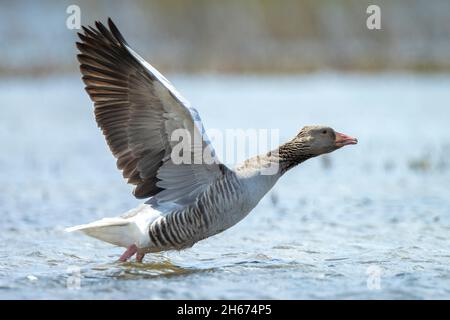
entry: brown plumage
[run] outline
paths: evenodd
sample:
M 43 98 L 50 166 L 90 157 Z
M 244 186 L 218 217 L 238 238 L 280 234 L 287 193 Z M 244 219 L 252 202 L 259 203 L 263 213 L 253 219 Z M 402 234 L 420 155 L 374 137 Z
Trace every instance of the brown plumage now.
M 160 186 L 166 184 L 158 177 L 158 171 L 170 158 L 171 147 L 169 137 L 171 130 L 184 126 L 175 121 L 184 122 L 188 119 L 188 124 L 193 125 L 197 115 L 196 111 L 187 104 L 166 79 L 150 66 L 129 47 L 111 19 L 108 20 L 109 30 L 100 22 L 95 23 L 97 29 L 83 27 L 84 33 L 78 33 L 81 42 L 77 42 L 77 47 L 81 53 L 77 56 L 79 61 L 83 80 L 86 85 L 85 89 L 94 103 L 94 111 L 96 120 L 103 133 L 110 148 L 117 161 L 117 166 L 129 183 L 136 186 L 133 193 L 138 198 L 147 198 L 156 195 L 167 188 Z M 212 178 L 223 171 L 216 165 L 197 167 L 185 167 L 186 170 L 212 173 Z M 185 117 L 180 120 L 167 119 L 173 113 L 180 113 Z M 191 190 L 194 195 L 199 190 Z
M 113 154 L 117 159 L 117 166 L 123 173 L 124 178 L 128 179 L 128 183 L 135 185 L 134 194 L 137 198 L 144 198 L 152 196 L 162 190 L 156 186 L 157 179 L 156 174 L 163 158 L 166 154 L 162 144 L 150 146 L 143 140 L 146 134 L 142 134 L 147 121 L 154 124 L 155 130 L 158 130 L 158 125 L 164 120 L 156 114 L 145 108 L 144 103 L 152 102 L 152 108 L 163 110 L 151 90 L 145 90 L 152 88 L 152 79 L 139 63 L 137 63 L 124 46 L 126 44 L 121 35 L 110 19 L 108 23 L 111 31 L 107 30 L 100 22 L 96 22 L 97 29 L 83 27 L 84 34 L 78 34 L 82 42 L 78 42 L 77 46 L 81 53 L 77 56 L 80 63 L 80 68 L 87 91 L 95 107 L 94 111 L 96 120 L 104 135 Z M 160 135 L 165 134 L 160 129 Z

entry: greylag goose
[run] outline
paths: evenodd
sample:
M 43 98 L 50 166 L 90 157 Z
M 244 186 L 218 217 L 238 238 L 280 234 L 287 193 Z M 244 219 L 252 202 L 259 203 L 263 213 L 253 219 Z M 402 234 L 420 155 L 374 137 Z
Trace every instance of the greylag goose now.
M 78 34 L 81 41 L 77 43 L 80 68 L 87 92 L 94 103 L 95 117 L 117 162 L 117 166 L 129 183 L 135 186 L 133 193 L 137 199 L 148 199 L 145 203 L 119 217 L 102 219 L 94 222 L 65 229 L 69 231 L 80 231 L 90 236 L 127 249 L 118 260 L 125 261 L 136 254 L 136 260 L 140 262 L 146 253 L 189 248 L 199 241 L 217 234 L 231 227 L 243 219 L 258 203 L 284 173 L 306 160 L 338 149 L 344 146 L 357 143 L 356 139 L 337 132 L 326 126 L 306 126 L 292 139 L 271 152 L 248 159 L 231 170 L 218 160 L 204 130 L 198 113 L 176 90 L 168 80 L 134 51 L 127 43 L 111 19 L 107 19 L 109 28 L 97 21 L 95 27 L 83 27 L 83 33 Z M 189 161 L 175 161 L 174 154 L 177 141 L 171 141 L 172 134 L 179 129 L 185 130 L 192 137 L 201 137 L 195 145 L 183 153 Z M 198 154 L 197 147 L 211 157 L 202 162 L 195 161 Z

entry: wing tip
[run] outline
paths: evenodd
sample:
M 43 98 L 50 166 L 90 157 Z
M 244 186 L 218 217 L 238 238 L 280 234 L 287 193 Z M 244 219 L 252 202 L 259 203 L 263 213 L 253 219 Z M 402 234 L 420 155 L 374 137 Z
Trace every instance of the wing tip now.
M 93 24 L 95 27 L 89 25 L 81 26 L 82 32 L 77 32 L 78 37 L 84 42 L 86 42 L 86 38 L 95 38 L 101 35 L 111 40 L 113 39 L 117 41 L 121 44 L 129 45 L 127 43 L 114 22 L 111 17 L 107 17 L 107 23 L 104 24 L 101 20 L 95 20 Z M 109 29 L 105 26 L 108 25 Z M 112 38 L 111 37 L 112 34 Z
M 107 20 L 109 28 L 112 34 L 119 42 L 123 44 L 128 45 L 124 38 L 115 24 L 111 18 L 112 17 L 108 17 L 108 20 Z

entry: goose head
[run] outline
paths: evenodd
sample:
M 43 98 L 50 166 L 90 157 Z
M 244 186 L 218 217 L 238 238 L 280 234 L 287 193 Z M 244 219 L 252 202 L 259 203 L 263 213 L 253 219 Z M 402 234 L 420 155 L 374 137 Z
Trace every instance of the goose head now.
M 292 143 L 302 146 L 300 150 L 307 151 L 309 155 L 316 156 L 334 151 L 347 145 L 357 144 L 357 139 L 342 133 L 337 132 L 330 127 L 326 126 L 305 126 L 294 139 Z
M 337 132 L 329 126 L 304 126 L 301 130 L 292 140 L 281 146 L 278 150 L 281 162 L 285 164 L 283 167 L 284 171 L 310 158 L 329 153 L 348 145 L 357 144 L 357 139 L 347 135 Z

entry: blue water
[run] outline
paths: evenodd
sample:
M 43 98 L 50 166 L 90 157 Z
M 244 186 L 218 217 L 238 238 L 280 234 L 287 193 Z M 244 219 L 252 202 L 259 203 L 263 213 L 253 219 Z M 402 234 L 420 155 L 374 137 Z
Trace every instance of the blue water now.
M 289 172 L 261 202 L 246 219 L 228 231 L 199 243 L 187 251 L 147 255 L 143 264 L 114 262 L 123 250 L 82 235 L 64 233 L 65 227 L 119 214 L 139 204 L 131 195 L 132 188 L 125 184 L 94 120 L 91 105 L 77 74 L 60 77 L 21 79 L 0 79 L 0 239 L 0 298 L 19 299 L 89 299 L 128 298 L 147 299 L 202 298 L 371 299 L 409 299 L 450 298 L 450 89 L 450 77 L 443 75 L 409 75 L 405 74 L 367 75 L 320 74 L 304 76 L 168 76 L 199 111 L 207 128 L 256 128 L 279 129 L 281 140 L 288 140 L 305 124 L 327 124 L 342 132 L 358 137 L 360 143 L 337 151 L 329 156 L 310 160 Z

